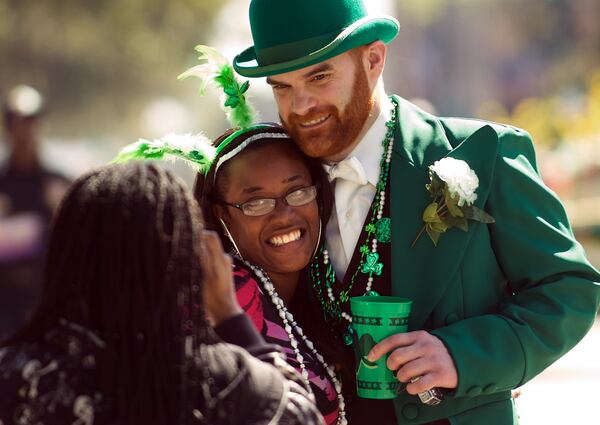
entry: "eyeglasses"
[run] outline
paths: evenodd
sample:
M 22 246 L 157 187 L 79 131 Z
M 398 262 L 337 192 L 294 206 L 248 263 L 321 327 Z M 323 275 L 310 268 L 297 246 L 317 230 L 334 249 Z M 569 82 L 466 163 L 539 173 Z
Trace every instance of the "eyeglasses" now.
M 296 207 L 305 205 L 314 200 L 317 195 L 317 187 L 313 185 L 294 190 L 279 198 L 261 198 L 255 199 L 239 204 L 233 204 L 221 201 L 220 202 L 221 204 L 231 206 L 241 210 L 244 215 L 249 216 L 260 216 L 265 215 L 271 212 L 275 209 L 278 200 L 281 200 L 288 205 Z

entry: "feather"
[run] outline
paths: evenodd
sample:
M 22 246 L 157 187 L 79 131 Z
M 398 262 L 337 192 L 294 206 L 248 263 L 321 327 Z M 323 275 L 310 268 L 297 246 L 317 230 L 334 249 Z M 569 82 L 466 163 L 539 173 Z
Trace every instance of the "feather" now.
M 228 59 L 224 56 L 216 49 L 210 46 L 203 45 L 199 45 L 195 47 L 196 51 L 200 53 L 199 60 L 206 60 L 211 63 L 213 63 L 219 66 L 225 65 L 229 63 Z
M 205 88 L 208 82 L 214 79 L 218 74 L 218 69 L 211 64 L 208 63 L 200 65 L 194 66 L 178 76 L 177 78 L 181 80 L 190 77 L 198 77 L 201 81 L 200 90 L 199 88 L 200 95 L 204 95 Z
M 141 139 L 136 142 L 123 147 L 112 163 L 121 163 L 133 160 L 148 160 L 179 159 L 183 160 L 199 172 L 206 173 L 215 157 L 216 148 L 212 145 L 210 140 L 203 135 L 195 135 L 187 134 L 183 135 L 171 134 L 152 141 Z
M 178 79 L 184 79 L 193 76 L 201 79 L 200 94 L 203 94 L 207 84 L 211 82 L 223 90 L 223 96 L 221 104 L 232 127 L 238 127 L 245 128 L 251 125 L 255 120 L 255 111 L 251 104 L 247 101 L 246 94 L 249 87 L 248 80 L 241 84 L 237 81 L 233 68 L 227 59 L 215 49 L 208 46 L 200 45 L 195 48 L 200 54 L 198 60 L 207 62 L 200 65 L 192 67 L 178 76 Z

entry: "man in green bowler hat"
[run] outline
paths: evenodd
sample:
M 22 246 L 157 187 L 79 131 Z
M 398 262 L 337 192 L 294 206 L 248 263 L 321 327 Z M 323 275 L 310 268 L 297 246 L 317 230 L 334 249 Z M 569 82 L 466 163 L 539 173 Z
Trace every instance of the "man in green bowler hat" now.
M 251 0 L 250 19 L 254 45 L 236 56 L 233 67 L 244 77 L 265 77 L 272 87 L 281 120 L 306 155 L 322 158 L 335 187 L 335 207 L 326 229 L 326 250 L 316 255 L 314 267 L 334 267 L 336 280 L 322 298 L 328 322 L 343 332 L 349 313 L 347 297 L 374 292 L 408 298 L 413 301 L 408 333 L 394 335 L 373 347 L 369 361 L 389 353 L 387 365 L 407 388 L 393 401 L 348 398 L 349 424 L 404 424 L 501 425 L 518 423 L 510 390 L 527 382 L 571 349 L 592 326 L 600 301 L 600 276 L 586 259 L 581 245 L 575 240 L 561 203 L 540 179 L 530 135 L 517 128 L 475 120 L 433 117 L 400 97 L 386 95 L 382 79 L 387 45 L 398 33 L 400 24 L 391 16 L 369 16 L 361 0 Z M 430 208 L 430 165 L 450 196 L 443 199 L 454 219 L 451 223 L 444 208 Z M 416 395 L 433 388 L 445 389 L 442 402 L 436 405 L 423 404 Z M 313 281 L 315 293 L 325 289 Z M 353 385 L 346 384 L 345 393 L 354 391 Z

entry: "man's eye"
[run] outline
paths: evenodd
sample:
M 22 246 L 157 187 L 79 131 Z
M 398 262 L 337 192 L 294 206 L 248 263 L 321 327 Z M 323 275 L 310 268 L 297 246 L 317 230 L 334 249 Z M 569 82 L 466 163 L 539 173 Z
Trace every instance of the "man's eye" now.
M 273 89 L 279 91 L 289 88 L 289 87 L 290 86 L 286 85 L 279 84 L 277 85 L 272 86 Z
M 312 81 L 321 81 L 326 80 L 329 76 L 329 74 L 317 74 L 319 75 L 315 75 L 312 79 Z

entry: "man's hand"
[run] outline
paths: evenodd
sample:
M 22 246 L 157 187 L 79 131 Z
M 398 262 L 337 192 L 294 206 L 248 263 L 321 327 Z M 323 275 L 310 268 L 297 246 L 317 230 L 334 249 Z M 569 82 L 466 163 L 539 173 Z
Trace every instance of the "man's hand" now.
M 396 371 L 396 377 L 400 382 L 407 383 L 406 389 L 408 393 L 414 395 L 437 387 L 441 388 L 454 389 L 458 384 L 458 375 L 453 361 L 444 344 L 436 337 L 425 331 L 416 331 L 412 332 L 396 334 L 384 339 L 372 348 L 368 356 L 368 361 L 374 361 L 389 352 L 390 354 L 387 361 L 387 367 L 391 370 Z M 411 378 L 422 377 L 411 384 Z

